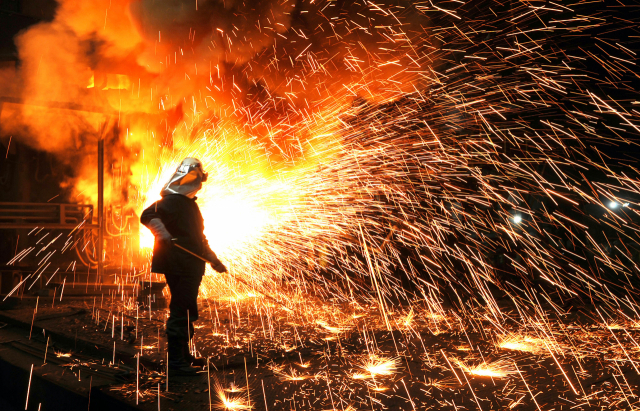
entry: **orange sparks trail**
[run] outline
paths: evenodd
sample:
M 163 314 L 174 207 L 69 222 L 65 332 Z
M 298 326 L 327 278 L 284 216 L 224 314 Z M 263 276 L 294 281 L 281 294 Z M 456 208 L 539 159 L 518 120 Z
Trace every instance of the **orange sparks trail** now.
M 222 274 L 208 270 L 200 289 L 201 309 L 197 341 L 212 363 L 244 369 L 244 375 L 209 369 L 208 407 L 223 410 L 290 409 L 614 409 L 639 407 L 640 302 L 640 178 L 636 158 L 640 141 L 640 77 L 637 66 L 640 12 L 635 1 L 602 2 L 380 1 L 285 0 L 252 2 L 120 0 L 60 1 L 54 17 L 22 31 L 15 39 L 20 65 L 0 67 L 0 143 L 25 144 L 49 154 L 67 168 L 58 216 L 72 220 L 64 234 L 41 226 L 28 232 L 29 246 L 6 257 L 7 265 L 36 267 L 12 283 L 2 301 L 51 285 L 55 288 L 51 301 L 78 294 L 77 275 L 91 276 L 103 260 L 109 289 L 92 302 L 91 326 L 107 334 L 110 367 L 118 368 L 116 343 L 136 342 L 136 381 L 118 389 L 141 403 L 162 395 L 141 359 L 162 353 L 159 325 L 166 320 L 164 311 L 151 312 L 157 296 L 149 291 L 143 304 L 136 297 L 163 277 L 148 271 L 154 236 L 138 223 L 140 212 L 159 198 L 159 191 L 184 157 L 199 157 L 210 176 L 198 196 L 209 244 L 229 270 Z M 98 217 L 87 204 L 96 204 L 95 157 L 98 139 L 105 141 L 105 241 L 100 244 L 94 229 Z M 81 359 L 55 349 L 57 362 L 80 369 Z M 47 316 L 48 299 L 30 312 L 31 326 Z

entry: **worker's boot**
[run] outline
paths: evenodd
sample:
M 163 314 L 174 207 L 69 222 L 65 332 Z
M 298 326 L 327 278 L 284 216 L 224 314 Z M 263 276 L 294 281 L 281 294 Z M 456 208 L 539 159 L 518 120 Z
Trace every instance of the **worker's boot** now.
M 191 366 L 187 359 L 185 358 L 185 354 L 183 348 L 184 344 L 184 340 L 178 339 L 174 337 L 168 337 L 167 343 L 168 345 L 168 372 L 173 376 L 196 376 L 198 372 L 197 368 Z
M 183 346 L 183 351 L 185 360 L 191 365 L 197 367 L 203 367 L 208 365 L 207 363 L 207 359 L 202 357 L 197 357 L 192 354 L 189 348 L 188 340 Z

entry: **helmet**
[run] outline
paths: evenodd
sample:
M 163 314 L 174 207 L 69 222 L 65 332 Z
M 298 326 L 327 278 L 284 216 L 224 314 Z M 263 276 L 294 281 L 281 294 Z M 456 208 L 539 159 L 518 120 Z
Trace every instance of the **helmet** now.
M 165 185 L 161 191 L 161 196 L 172 194 L 178 194 L 186 196 L 190 198 L 194 198 L 196 194 L 202 187 L 202 183 L 207 181 L 208 174 L 204 172 L 201 162 L 195 158 L 185 158 L 177 168 L 174 174 Z

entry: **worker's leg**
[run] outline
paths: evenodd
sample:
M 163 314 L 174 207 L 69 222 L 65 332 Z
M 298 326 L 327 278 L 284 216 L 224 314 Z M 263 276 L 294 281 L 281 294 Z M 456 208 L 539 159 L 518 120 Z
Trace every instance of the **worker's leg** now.
M 193 335 L 193 322 L 198 319 L 197 294 L 202 278 L 201 276 L 192 276 L 169 274 L 164 274 L 171 293 L 170 312 L 169 318 L 167 322 L 167 328 L 166 332 L 168 337 L 175 337 L 180 339 L 187 340 Z
M 198 290 L 202 276 L 192 276 L 172 274 L 164 274 L 171 293 L 170 311 L 166 329 L 169 355 L 169 366 L 175 369 L 184 369 L 188 366 L 188 362 L 185 356 L 185 348 L 193 331 L 193 327 L 192 322 L 198 318 L 197 300 Z

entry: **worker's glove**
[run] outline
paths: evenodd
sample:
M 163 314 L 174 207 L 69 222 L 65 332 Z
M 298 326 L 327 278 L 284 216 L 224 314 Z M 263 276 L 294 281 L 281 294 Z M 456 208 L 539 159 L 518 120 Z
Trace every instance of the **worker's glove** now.
M 149 222 L 147 226 L 158 241 L 166 245 L 171 244 L 172 237 L 161 220 L 156 217 Z
M 212 268 L 216 271 L 220 273 L 228 272 L 227 271 L 227 269 L 225 265 L 217 258 L 216 254 L 212 251 L 208 251 L 205 255 L 205 259 L 207 259 L 210 263 Z

